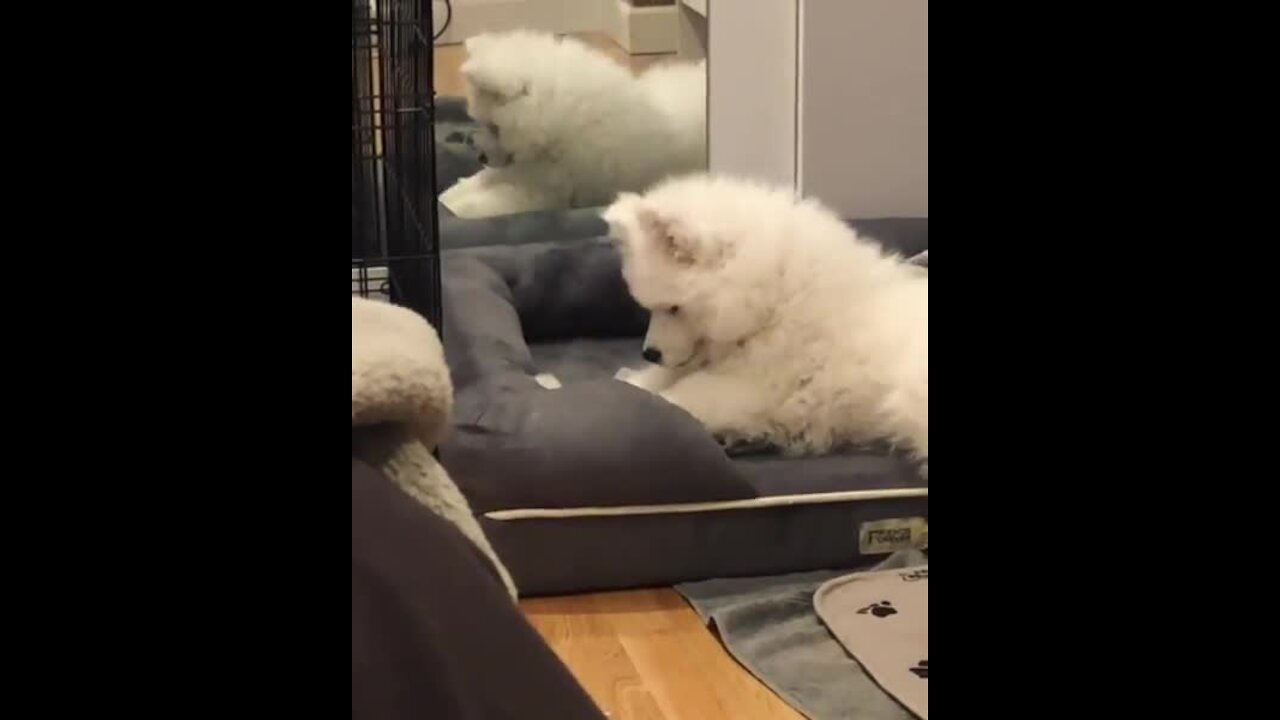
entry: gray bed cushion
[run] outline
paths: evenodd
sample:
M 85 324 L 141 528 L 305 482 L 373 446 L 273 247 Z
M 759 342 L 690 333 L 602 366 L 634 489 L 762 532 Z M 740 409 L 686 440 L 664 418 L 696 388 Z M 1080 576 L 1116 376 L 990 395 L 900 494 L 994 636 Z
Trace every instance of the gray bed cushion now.
M 850 220 L 849 224 L 862 236 L 875 240 L 888 249 L 908 258 L 928 250 L 928 218 L 876 218 Z

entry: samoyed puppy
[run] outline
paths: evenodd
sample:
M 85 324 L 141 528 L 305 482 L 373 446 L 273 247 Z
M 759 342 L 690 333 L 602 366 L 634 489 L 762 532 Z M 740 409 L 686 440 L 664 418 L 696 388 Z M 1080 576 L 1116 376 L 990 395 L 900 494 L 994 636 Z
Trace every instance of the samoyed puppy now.
M 701 174 L 665 180 L 644 194 L 623 193 L 602 213 L 620 250 L 623 274 L 631 295 L 652 314 L 642 353 L 649 366 L 622 379 L 651 391 L 691 413 L 725 444 L 769 444 L 791 455 L 820 454 L 845 445 L 887 440 L 915 456 L 927 478 L 928 440 L 928 270 L 908 263 L 861 236 L 816 200 L 797 200 L 792 192 L 739 179 Z
M 656 65 L 638 77 L 603 54 L 576 39 L 524 30 L 474 36 L 465 42 L 468 58 L 460 68 L 466 89 L 468 112 L 483 128 L 474 139 L 486 167 L 476 174 L 461 180 L 441 194 L 440 201 L 459 217 L 475 218 L 538 210 L 604 206 L 621 191 L 641 191 L 665 177 L 706 168 L 706 96 L 705 61 Z

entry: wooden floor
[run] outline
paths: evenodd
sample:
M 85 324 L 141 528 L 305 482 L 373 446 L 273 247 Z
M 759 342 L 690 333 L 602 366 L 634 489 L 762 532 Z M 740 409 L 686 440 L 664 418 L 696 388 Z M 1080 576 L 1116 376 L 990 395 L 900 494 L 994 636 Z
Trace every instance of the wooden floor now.
M 437 96 L 462 96 L 464 92 L 458 69 L 466 57 L 466 50 L 462 44 L 436 46 L 434 50 L 434 85 Z M 574 36 L 600 50 L 620 64 L 636 73 L 656 63 L 674 58 L 675 54 L 630 55 L 605 35 L 598 33 L 581 33 Z
M 804 719 L 735 662 L 683 598 L 670 588 L 566 597 L 525 599 L 520 604 L 526 616 L 597 703 L 614 720 L 707 720 Z

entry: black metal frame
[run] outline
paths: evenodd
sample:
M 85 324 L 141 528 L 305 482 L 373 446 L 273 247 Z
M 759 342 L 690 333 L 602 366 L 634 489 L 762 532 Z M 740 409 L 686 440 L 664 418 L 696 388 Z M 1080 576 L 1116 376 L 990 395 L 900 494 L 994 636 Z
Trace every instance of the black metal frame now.
M 441 290 L 433 128 L 434 111 L 432 20 L 431 0 L 352 0 L 352 293 L 364 296 L 380 296 L 415 310 L 439 329 L 441 320 Z

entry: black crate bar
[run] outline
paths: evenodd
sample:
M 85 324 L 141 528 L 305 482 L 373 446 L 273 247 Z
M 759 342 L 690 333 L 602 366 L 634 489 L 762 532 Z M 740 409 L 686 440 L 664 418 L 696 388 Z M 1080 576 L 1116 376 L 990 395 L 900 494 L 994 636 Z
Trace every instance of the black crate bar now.
M 441 318 L 441 300 L 434 147 L 432 128 L 434 98 L 430 0 L 353 0 L 352 51 L 352 247 L 353 291 L 371 295 L 380 291 L 371 268 L 384 268 L 391 300 L 420 312 L 439 329 Z

